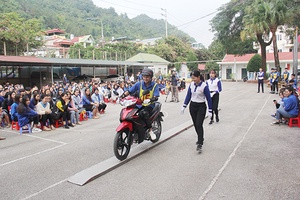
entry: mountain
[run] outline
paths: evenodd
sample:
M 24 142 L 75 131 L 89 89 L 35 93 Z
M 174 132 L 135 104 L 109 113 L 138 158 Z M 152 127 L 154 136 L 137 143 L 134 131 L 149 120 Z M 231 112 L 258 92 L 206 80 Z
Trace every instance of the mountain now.
M 98 7 L 94 4 L 92 0 L 1 0 L 0 8 L 0 12 L 4 13 L 9 12 L 15 12 L 27 19 L 34 18 L 40 19 L 43 25 L 45 30 L 48 29 L 59 28 L 66 31 L 67 33 L 76 35 L 77 36 L 90 34 L 94 36 L 94 38 L 101 38 L 101 20 L 103 25 L 103 33 L 105 38 L 108 39 L 122 37 L 126 36 L 131 39 L 145 39 L 165 36 L 165 21 L 153 19 L 144 14 L 131 19 L 125 14 L 118 15 L 113 8 L 106 9 Z M 186 38 L 192 42 L 196 40 L 185 33 L 179 30 L 174 26 L 168 24 L 168 35 L 174 35 L 178 37 Z

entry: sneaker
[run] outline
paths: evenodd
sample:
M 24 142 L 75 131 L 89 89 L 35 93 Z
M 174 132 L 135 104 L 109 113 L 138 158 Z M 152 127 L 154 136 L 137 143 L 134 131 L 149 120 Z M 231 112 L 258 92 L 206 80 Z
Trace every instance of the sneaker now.
M 63 126 L 66 128 L 64 129 L 68 129 L 71 128 L 67 125 Z
M 213 124 L 214 122 L 212 119 L 209 123 L 209 125 Z
M 198 144 L 196 150 L 200 152 L 202 151 L 202 145 L 200 144 Z
M 219 117 L 216 117 L 216 122 L 219 122 Z
M 275 114 L 270 116 L 272 116 L 272 117 L 276 118 L 276 115 Z
M 82 123 L 80 122 L 75 123 L 78 125 L 82 125 Z
M 33 127 L 32 132 L 41 132 L 42 130 L 38 128 L 34 128 Z
M 154 131 L 150 131 L 149 133 L 151 140 L 155 140 L 156 139 L 156 135 L 152 132 Z
M 271 123 L 272 127 L 274 125 L 279 125 L 281 123 L 276 121 Z

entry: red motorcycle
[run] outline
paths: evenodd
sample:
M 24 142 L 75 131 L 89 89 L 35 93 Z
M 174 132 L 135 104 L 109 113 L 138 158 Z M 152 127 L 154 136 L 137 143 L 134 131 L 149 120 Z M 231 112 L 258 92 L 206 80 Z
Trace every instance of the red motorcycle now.
M 135 142 L 140 143 L 144 140 L 149 140 L 154 143 L 158 141 L 161 135 L 162 127 L 161 125 L 163 114 L 161 111 L 161 103 L 157 102 L 157 98 L 155 99 L 151 99 L 149 103 L 154 103 L 154 107 L 150 115 L 149 119 L 152 125 L 152 130 L 156 136 L 156 140 L 152 140 L 149 134 L 149 130 L 146 127 L 146 123 L 141 118 L 142 108 L 138 108 L 137 105 L 141 105 L 143 103 L 138 97 L 134 96 L 128 96 L 120 100 L 120 104 L 124 107 L 120 113 L 120 124 L 116 130 L 117 132 L 114 141 L 114 153 L 116 157 L 120 160 L 126 159 L 131 149 L 131 145 Z

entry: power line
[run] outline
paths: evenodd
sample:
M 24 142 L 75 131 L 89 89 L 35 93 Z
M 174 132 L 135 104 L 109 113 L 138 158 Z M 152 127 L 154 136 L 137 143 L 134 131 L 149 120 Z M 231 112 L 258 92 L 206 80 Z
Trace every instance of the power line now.
M 103 0 L 98 0 L 109 4 L 111 4 L 116 5 L 122 7 L 130 9 L 144 12 L 149 13 L 161 14 L 159 13 L 161 12 L 156 12 L 143 10 L 130 7 L 118 4 Z

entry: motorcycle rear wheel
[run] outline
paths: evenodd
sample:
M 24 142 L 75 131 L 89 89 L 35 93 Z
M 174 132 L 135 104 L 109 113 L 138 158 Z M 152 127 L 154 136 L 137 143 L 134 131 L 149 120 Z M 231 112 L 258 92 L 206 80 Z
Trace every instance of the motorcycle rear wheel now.
M 127 128 L 126 130 L 122 130 L 116 133 L 114 141 L 114 153 L 117 159 L 122 160 L 126 159 L 130 151 L 131 145 L 131 140 L 130 136 L 129 131 Z
M 153 143 L 157 142 L 160 138 L 162 130 L 161 121 L 157 118 L 156 120 L 152 122 L 152 130 L 156 136 L 156 139 L 154 140 L 150 139 L 151 142 Z

